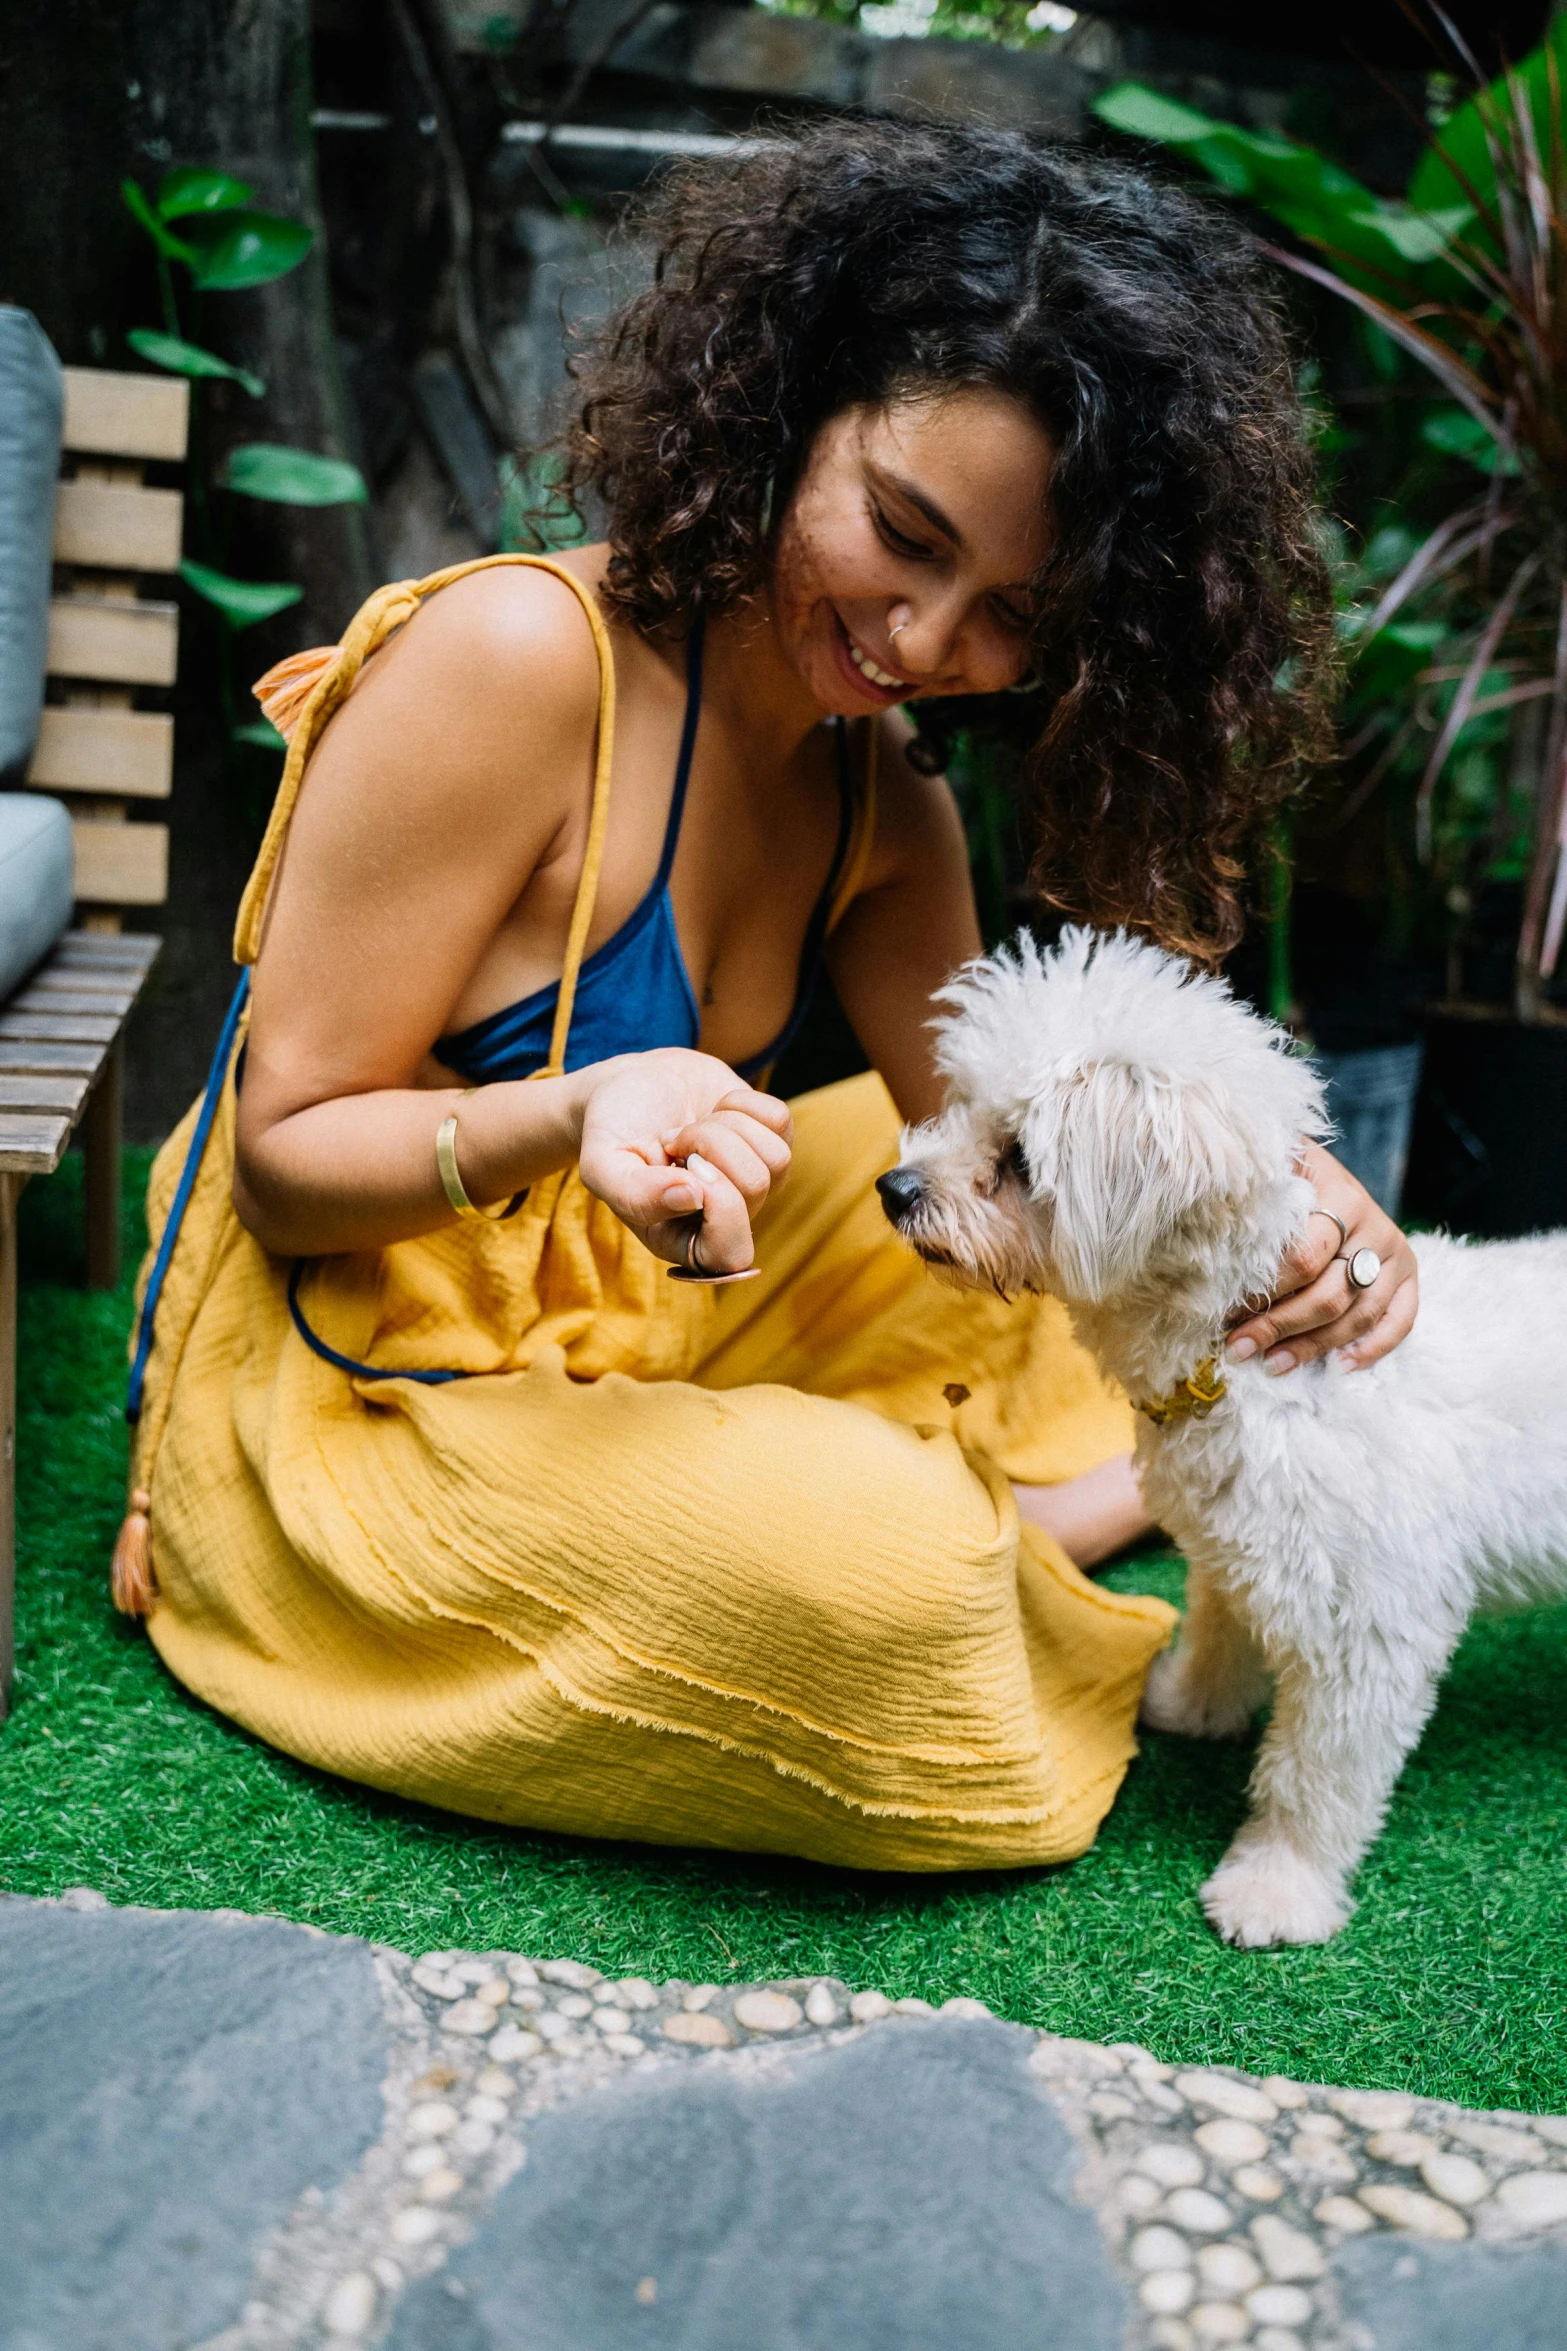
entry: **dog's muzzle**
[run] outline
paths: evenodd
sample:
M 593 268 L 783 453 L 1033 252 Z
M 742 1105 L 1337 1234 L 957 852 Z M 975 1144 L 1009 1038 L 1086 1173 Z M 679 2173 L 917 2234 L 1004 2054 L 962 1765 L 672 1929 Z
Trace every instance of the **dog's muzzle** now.
M 894 1225 L 900 1225 L 919 1205 L 926 1193 L 925 1180 L 918 1170 L 907 1166 L 899 1166 L 879 1177 L 875 1187 L 881 1199 L 885 1214 Z

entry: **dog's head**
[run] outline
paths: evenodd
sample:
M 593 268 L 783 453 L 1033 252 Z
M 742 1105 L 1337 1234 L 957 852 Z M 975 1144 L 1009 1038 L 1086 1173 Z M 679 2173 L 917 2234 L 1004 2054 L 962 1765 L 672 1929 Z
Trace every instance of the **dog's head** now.
M 1025 932 L 1012 947 L 968 966 L 938 1000 L 953 1008 L 939 1024 L 938 1062 L 948 1082 L 943 1113 L 905 1136 L 902 1162 L 878 1184 L 887 1214 L 919 1254 L 968 1282 L 1010 1291 L 1047 1290 L 1074 1303 L 1095 1304 L 1206 1268 L 1218 1280 L 1227 1246 L 1267 1198 L 1285 1190 L 1301 1138 L 1326 1132 L 1320 1081 L 1283 1032 L 1236 1003 L 1224 983 L 1133 937 L 1072 928 L 1044 955 Z M 1256 1234 L 1264 1262 L 1283 1236 Z

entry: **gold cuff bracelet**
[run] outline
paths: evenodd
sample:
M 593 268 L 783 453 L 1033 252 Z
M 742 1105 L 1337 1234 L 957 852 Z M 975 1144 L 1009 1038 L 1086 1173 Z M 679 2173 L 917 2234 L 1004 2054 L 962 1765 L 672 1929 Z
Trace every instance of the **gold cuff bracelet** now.
M 457 1116 L 453 1112 L 443 1120 L 437 1132 L 435 1149 L 438 1172 L 445 1198 L 457 1217 L 499 1222 L 512 1212 L 521 1196 L 481 1209 L 471 1201 L 462 1180 L 456 1157 Z

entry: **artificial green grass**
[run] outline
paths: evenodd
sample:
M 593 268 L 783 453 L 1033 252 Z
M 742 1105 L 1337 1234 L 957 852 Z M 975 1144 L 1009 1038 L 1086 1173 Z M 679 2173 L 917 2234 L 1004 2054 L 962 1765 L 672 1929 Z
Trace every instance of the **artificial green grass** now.
M 1472 2104 L 1567 2110 L 1567 1880 L 1562 1843 L 1567 1814 L 1567 1608 L 1477 1627 L 1464 1644 L 1429 1734 L 1404 1775 L 1388 1828 L 1361 1876 L 1359 1914 L 1326 1949 L 1249 1955 L 1220 1948 L 1201 1919 L 1196 1891 L 1241 1816 L 1246 1753 L 1151 1737 L 1092 1853 L 1062 1870 L 899 1880 L 763 1859 L 668 1852 L 495 1830 L 355 1788 L 271 1752 L 180 1691 L 139 1631 L 111 1614 L 105 1568 L 123 1503 L 122 1395 L 130 1278 L 112 1299 L 79 1290 L 80 1181 L 71 1167 L 25 1195 L 20 1394 L 20 1657 L 17 1712 L 0 1738 L 0 1886 L 40 1895 L 87 1883 L 119 1902 L 263 1910 L 415 1949 L 500 1947 L 583 1957 L 609 1971 L 723 1981 L 823 1972 L 899 1994 L 978 1995 L 1004 2015 L 1086 2037 L 1142 2041 L 1163 2057 L 1450 2096 Z M 1179 1564 L 1165 1557 L 1115 1570 L 1120 1586 L 1178 1595 Z M 127 1201 L 139 1198 L 147 1155 L 129 1155 Z

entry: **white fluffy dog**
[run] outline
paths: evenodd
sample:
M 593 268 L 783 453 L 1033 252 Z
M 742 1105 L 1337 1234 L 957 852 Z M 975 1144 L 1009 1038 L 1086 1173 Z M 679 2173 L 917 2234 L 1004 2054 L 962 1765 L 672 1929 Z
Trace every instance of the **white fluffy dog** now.
M 1132 938 L 1073 929 L 1043 957 L 1030 940 L 969 967 L 946 993 L 938 1055 L 949 1086 L 942 1116 L 906 1134 L 903 1161 L 881 1184 L 886 1212 L 921 1255 L 969 1283 L 1058 1294 L 1099 1363 L 1142 1408 L 1136 1456 L 1146 1504 L 1190 1560 L 1187 1612 L 1177 1645 L 1153 1666 L 1142 1719 L 1189 1736 L 1238 1737 L 1273 1687 L 1273 1714 L 1252 1779 L 1250 1815 L 1202 1895 L 1219 1934 L 1242 1946 L 1323 1941 L 1349 1916 L 1348 1879 L 1378 1830 L 1397 1777 L 1431 1710 L 1438 1682 L 1471 1613 L 1567 1593 L 1567 1233 L 1486 1245 L 1420 1238 L 1421 1312 L 1411 1337 L 1375 1367 L 1350 1372 L 1332 1358 L 1280 1377 L 1223 1360 L 1225 1323 L 1244 1302 L 1269 1295 L 1284 1248 L 1303 1232 L 1315 1195 L 1296 1169 L 1300 1140 L 1326 1131 L 1319 1081 L 1283 1033 L 1237 1004 L 1223 984 Z

